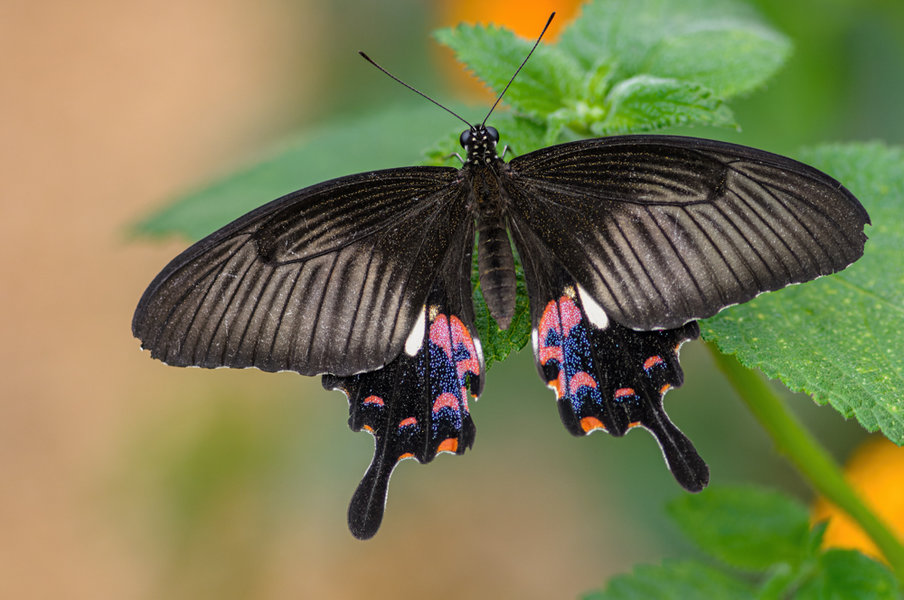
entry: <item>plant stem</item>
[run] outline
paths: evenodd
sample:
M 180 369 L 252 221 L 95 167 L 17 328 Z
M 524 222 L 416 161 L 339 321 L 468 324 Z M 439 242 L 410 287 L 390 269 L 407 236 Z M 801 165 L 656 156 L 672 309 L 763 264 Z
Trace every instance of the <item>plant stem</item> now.
M 841 469 L 829 454 L 801 424 L 759 374 L 741 365 L 735 357 L 720 353 L 713 346 L 708 345 L 717 365 L 726 376 L 741 398 L 773 439 L 778 450 L 794 464 L 807 482 L 818 492 L 854 519 L 881 551 L 900 582 L 904 582 L 904 547 L 886 525 L 864 502 L 846 480 Z

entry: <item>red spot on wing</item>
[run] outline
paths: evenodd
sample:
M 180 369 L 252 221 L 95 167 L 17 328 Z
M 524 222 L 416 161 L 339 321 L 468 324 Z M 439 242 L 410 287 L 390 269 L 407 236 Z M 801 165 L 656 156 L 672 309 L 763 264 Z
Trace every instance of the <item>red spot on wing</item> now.
M 366 405 L 372 405 L 383 406 L 384 404 L 383 399 L 375 395 L 371 395 L 364 399 L 363 404 Z
M 559 301 L 559 309 L 561 317 L 561 322 L 562 326 L 565 330 L 565 336 L 573 328 L 581 322 L 583 318 L 580 310 L 571 298 L 567 296 L 562 296 Z
M 581 370 L 574 375 L 569 383 L 569 390 L 572 395 L 576 394 L 581 387 L 597 388 L 597 383 L 591 375 Z
M 413 426 L 417 424 L 417 419 L 414 417 L 408 417 L 400 422 L 399 424 L 399 428 L 405 428 L 403 427 Z
M 580 310 L 571 298 L 563 295 L 558 301 L 553 300 L 547 304 L 541 317 L 538 329 L 540 344 L 544 346 L 549 332 L 554 330 L 562 337 L 566 337 L 572 329 L 582 321 L 582 315 Z
M 431 323 L 429 331 L 429 340 L 445 351 L 450 360 L 452 359 L 452 341 L 449 326 L 448 317 L 444 314 L 439 314 Z
M 654 355 L 646 359 L 646 360 L 643 364 L 643 368 L 648 371 L 655 366 L 664 362 L 662 358 L 658 355 Z
M 476 347 L 474 343 L 473 338 L 463 322 L 453 315 L 449 320 L 449 325 L 451 333 L 451 341 L 453 345 L 463 345 L 468 353 L 468 358 L 457 361 L 457 370 L 459 378 L 462 379 L 466 373 L 470 372 L 476 375 L 480 375 L 480 367 Z M 451 346 L 450 348 L 450 358 L 451 356 Z
M 616 390 L 614 394 L 615 399 L 619 399 L 628 396 L 632 396 L 636 395 L 634 388 L 621 388 Z
M 561 325 L 556 302 L 553 300 L 548 302 L 541 317 L 538 327 L 539 340 L 541 345 L 545 345 L 545 341 L 550 330 L 555 330 L 561 334 Z
M 563 295 L 558 301 L 550 301 L 546 306 L 538 324 L 538 358 L 541 365 L 545 365 L 552 360 L 557 360 L 561 365 L 565 362 L 562 348 L 560 344 L 552 344 L 548 342 L 549 333 L 555 330 L 560 340 L 568 336 L 572 328 L 582 321 L 582 315 L 580 310 L 571 298 Z
M 540 364 L 544 365 L 551 360 L 557 360 L 560 364 L 564 364 L 564 357 L 562 348 L 558 345 L 552 346 L 540 345 L 539 350 L 539 356 Z
M 458 411 L 458 399 L 454 394 L 447 392 L 439 395 L 434 401 L 432 411 L 435 413 L 444 408 L 451 408 Z
M 464 384 L 466 373 L 480 374 L 480 363 L 474 339 L 465 325 L 455 314 L 448 318 L 445 314 L 438 314 L 431 323 L 429 331 L 429 338 L 431 342 L 443 350 L 451 362 L 454 358 L 454 350 L 463 346 L 468 357 L 455 361 L 456 371 L 463 390 L 462 394 L 465 398 L 467 394 Z

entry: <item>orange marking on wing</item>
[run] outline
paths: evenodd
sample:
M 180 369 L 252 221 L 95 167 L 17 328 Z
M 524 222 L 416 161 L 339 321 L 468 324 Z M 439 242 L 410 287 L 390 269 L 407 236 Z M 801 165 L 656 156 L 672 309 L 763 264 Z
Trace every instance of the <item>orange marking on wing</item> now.
M 571 394 L 576 394 L 581 387 L 587 387 L 595 389 L 597 387 L 597 383 L 591 375 L 581 370 L 574 375 L 569 384 L 569 390 Z
M 437 449 L 437 452 L 448 452 L 455 453 L 458 448 L 458 438 L 448 438 L 440 443 Z
M 415 425 L 417 424 L 417 419 L 414 417 L 408 417 L 400 422 L 399 424 L 399 428 Z
M 401 461 L 402 460 L 409 458 L 414 458 L 414 454 L 412 452 L 408 452 L 400 455 L 397 460 Z
M 658 355 L 654 355 L 646 359 L 646 360 L 643 364 L 643 369 L 648 370 L 655 366 L 664 362 L 662 358 Z
M 592 431 L 597 429 L 601 429 L 606 430 L 606 428 L 600 420 L 595 417 L 589 416 L 581 419 L 580 424 L 584 432 L 588 433 Z
M 375 395 L 370 396 L 366 397 L 362 404 L 369 405 L 367 404 L 374 405 L 383 406 L 384 404 L 383 399 Z
M 633 428 L 641 425 L 641 422 L 639 421 L 635 421 L 630 423 L 629 422 L 628 428 Z
M 557 399 L 563 398 L 564 380 L 564 372 L 560 370 L 558 377 L 554 380 L 547 381 L 547 386 L 554 390 L 556 395 Z
M 364 424 L 363 426 L 362 424 L 362 429 L 372 434 L 374 433 L 374 431 L 372 427 L 366 424 Z
M 632 388 L 621 388 L 615 391 L 614 396 L 617 399 L 627 396 L 635 395 L 635 390 Z
M 670 384 L 666 383 L 660 388 L 659 393 L 662 395 L 666 393 L 672 387 Z

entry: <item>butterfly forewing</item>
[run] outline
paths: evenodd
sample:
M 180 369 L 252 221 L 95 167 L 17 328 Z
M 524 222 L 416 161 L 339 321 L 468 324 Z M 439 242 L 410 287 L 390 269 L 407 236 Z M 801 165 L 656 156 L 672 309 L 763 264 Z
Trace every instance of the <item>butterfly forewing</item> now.
M 468 216 L 464 187 L 458 181 L 459 171 L 450 168 L 416 167 L 373 172 L 341 178 L 301 190 L 259 208 L 194 245 L 171 262 L 148 287 L 133 318 L 133 332 L 152 355 L 171 365 L 254 367 L 269 371 L 292 370 L 304 374 L 332 373 L 343 375 L 379 368 L 397 356 L 426 299 L 444 256 Z
M 618 323 L 636 329 L 668 328 L 712 315 L 728 305 L 743 302 L 760 293 L 841 270 L 862 255 L 868 216 L 854 197 L 830 176 L 790 159 L 733 144 L 672 136 L 619 136 L 553 146 L 512 159 L 504 186 L 510 198 L 511 219 L 534 231 L 548 250 Z

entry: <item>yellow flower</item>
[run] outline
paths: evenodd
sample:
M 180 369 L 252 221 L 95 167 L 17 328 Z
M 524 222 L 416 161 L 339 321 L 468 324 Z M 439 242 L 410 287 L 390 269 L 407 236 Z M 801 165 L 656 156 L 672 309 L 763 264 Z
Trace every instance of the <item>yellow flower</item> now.
M 901 475 L 904 471 L 904 450 L 883 437 L 875 437 L 860 447 L 852 456 L 845 469 L 846 478 L 858 492 L 863 500 L 887 525 L 898 538 L 904 536 L 904 487 Z M 836 547 L 857 549 L 870 556 L 882 558 L 880 551 L 854 521 L 823 498 L 819 498 L 814 504 L 812 515 L 814 522 L 830 519 L 823 543 L 824 547 Z

